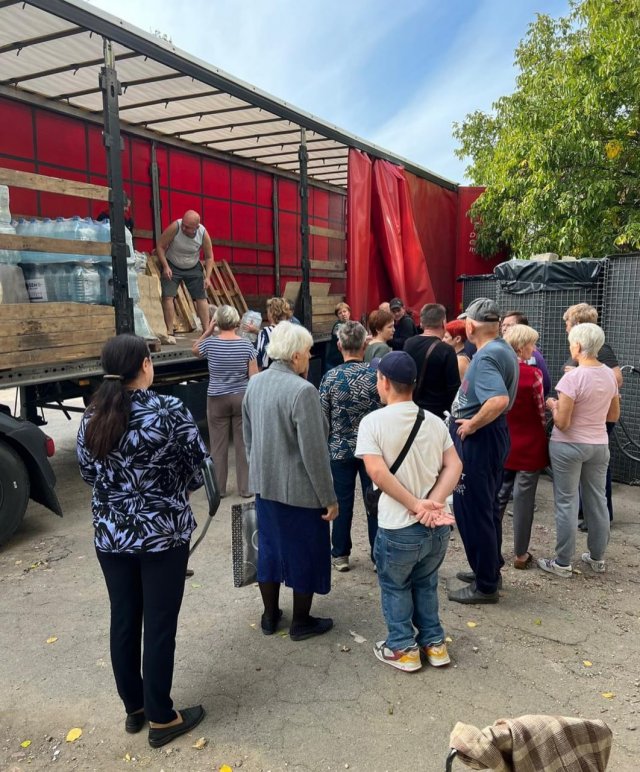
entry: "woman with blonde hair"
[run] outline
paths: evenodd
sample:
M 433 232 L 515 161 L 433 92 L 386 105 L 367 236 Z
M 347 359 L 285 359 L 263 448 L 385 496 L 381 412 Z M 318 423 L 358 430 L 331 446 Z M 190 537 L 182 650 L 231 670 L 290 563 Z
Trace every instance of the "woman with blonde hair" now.
M 532 554 L 528 551 L 534 514 L 535 497 L 540 473 L 549 464 L 542 371 L 536 366 L 528 364 L 539 337 L 537 331 L 527 325 L 515 324 L 505 330 L 503 337 L 513 348 L 518 358 L 519 366 L 519 381 L 515 400 L 511 409 L 507 414 L 507 421 L 511 443 L 510 451 L 504 466 L 506 479 L 515 482 L 513 493 L 514 567 L 518 569 L 530 568 L 533 562 Z M 502 514 L 506 507 L 506 500 L 500 502 Z
M 291 320 L 292 312 L 288 302 L 285 298 L 279 297 L 273 297 L 267 300 L 266 308 L 268 323 L 259 333 L 257 344 L 257 360 L 259 369 L 263 370 L 268 368 L 270 364 L 270 360 L 267 351 L 273 330 L 279 322 Z
M 207 329 L 199 339 L 194 342 L 192 350 L 195 356 L 207 358 L 209 373 L 209 382 L 207 392 L 207 416 L 210 445 L 221 497 L 227 495 L 229 433 L 233 433 L 237 487 L 241 497 L 251 496 L 248 490 L 248 467 L 242 431 L 242 402 L 249 379 L 258 372 L 255 350 L 251 342 L 237 334 L 240 318 L 238 311 L 231 306 L 223 305 L 217 309 Z M 214 336 L 215 326 L 219 328 L 219 334 Z
M 556 524 L 556 555 L 552 558 L 538 559 L 538 567 L 563 578 L 571 578 L 579 507 L 579 492 L 581 491 L 585 522 L 588 528 L 588 552 L 582 554 L 582 561 L 595 572 L 602 573 L 606 570 L 604 556 L 609 537 L 610 525 L 605 492 L 609 450 L 606 422 L 615 422 L 619 419 L 620 407 L 617 381 L 612 370 L 597 359 L 605 340 L 604 331 L 594 323 L 584 323 L 571 327 L 569 333 L 569 346 L 572 359 L 579 365 L 565 373 L 556 386 L 558 399 L 549 398 L 546 404 L 552 415 L 554 425 L 549 446 L 553 477 Z

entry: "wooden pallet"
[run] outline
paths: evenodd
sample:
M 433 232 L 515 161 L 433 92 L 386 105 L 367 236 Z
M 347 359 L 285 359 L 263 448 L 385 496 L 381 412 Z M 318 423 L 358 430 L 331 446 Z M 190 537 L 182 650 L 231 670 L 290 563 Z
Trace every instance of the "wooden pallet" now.
M 229 305 L 235 308 L 241 316 L 249 309 L 246 302 L 240 290 L 230 266 L 226 260 L 214 261 L 212 272 L 207 290 L 209 299 L 217 306 L 222 305 Z

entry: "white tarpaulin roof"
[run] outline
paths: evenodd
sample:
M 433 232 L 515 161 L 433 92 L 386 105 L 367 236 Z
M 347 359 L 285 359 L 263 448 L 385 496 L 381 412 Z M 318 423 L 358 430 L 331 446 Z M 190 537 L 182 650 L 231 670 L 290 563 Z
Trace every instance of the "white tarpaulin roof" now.
M 346 187 L 348 150 L 350 146 L 405 166 L 409 171 L 449 188 L 456 188 L 451 182 L 275 98 L 176 48 L 170 43 L 146 33 L 79 0 L 36 0 L 32 2 L 0 1 L 0 93 L 9 96 L 25 92 L 96 115 L 102 115 L 102 94 L 99 87 L 99 72 L 104 63 L 104 40 L 112 41 L 121 93 L 119 100 L 122 129 L 130 127 L 153 132 L 159 139 L 171 138 L 294 173 L 299 172 L 298 149 L 304 127 L 309 156 L 308 174 L 311 179 Z

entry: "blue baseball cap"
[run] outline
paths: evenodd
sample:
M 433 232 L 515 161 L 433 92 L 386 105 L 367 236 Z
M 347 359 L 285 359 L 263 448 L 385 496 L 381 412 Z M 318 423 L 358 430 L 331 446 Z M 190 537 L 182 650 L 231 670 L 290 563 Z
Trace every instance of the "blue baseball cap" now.
M 377 370 L 383 375 L 391 380 L 402 384 L 411 385 L 415 383 L 417 378 L 417 368 L 414 360 L 409 354 L 403 351 L 393 351 L 386 354 L 381 358 L 374 358 L 371 362 L 371 367 Z

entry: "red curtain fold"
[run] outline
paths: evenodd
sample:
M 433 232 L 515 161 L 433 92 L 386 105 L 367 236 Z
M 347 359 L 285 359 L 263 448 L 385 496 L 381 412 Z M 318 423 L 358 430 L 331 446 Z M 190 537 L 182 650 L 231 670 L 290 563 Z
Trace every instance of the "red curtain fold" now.
M 369 310 L 369 298 L 371 253 L 371 182 L 372 166 L 371 161 L 367 155 L 358 150 L 351 148 L 349 152 L 348 169 L 347 226 L 347 298 L 352 310 L 352 318 L 358 319 Z
M 372 163 L 364 153 L 351 149 L 349 155 L 348 201 L 347 206 L 348 236 L 348 266 L 347 299 L 351 306 L 354 318 L 359 318 L 373 309 L 381 302 L 395 296 L 401 297 L 408 308 L 418 311 L 423 304 L 434 301 L 435 296 L 414 216 L 411 191 L 403 169 L 387 161 L 377 159 Z

